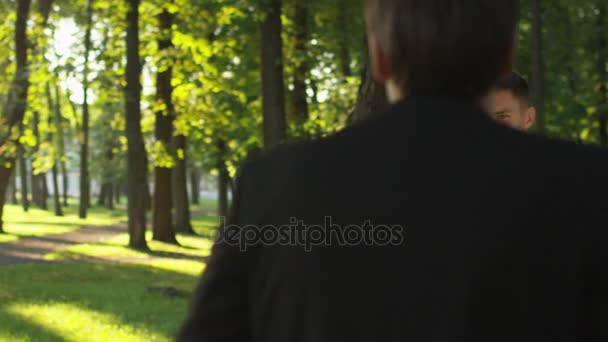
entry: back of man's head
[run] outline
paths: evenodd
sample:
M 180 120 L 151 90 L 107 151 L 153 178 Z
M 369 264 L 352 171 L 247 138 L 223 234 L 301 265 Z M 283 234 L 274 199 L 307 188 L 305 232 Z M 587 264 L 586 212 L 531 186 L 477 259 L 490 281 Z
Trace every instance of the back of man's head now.
M 380 81 L 393 81 L 406 95 L 449 95 L 479 97 L 485 95 L 501 75 L 510 73 L 514 57 L 516 30 L 519 13 L 519 0 L 365 0 L 365 11 L 369 38 L 372 43 L 371 50 L 375 77 Z

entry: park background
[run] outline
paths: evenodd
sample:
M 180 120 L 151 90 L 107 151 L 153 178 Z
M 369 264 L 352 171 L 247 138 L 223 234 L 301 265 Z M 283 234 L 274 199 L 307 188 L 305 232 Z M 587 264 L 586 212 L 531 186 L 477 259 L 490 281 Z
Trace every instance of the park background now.
M 171 341 L 186 313 L 188 299 L 204 266 L 219 219 L 228 212 L 237 174 L 244 161 L 278 145 L 325 137 L 381 111 L 386 105 L 383 90 L 370 78 L 360 0 L 0 0 L 0 267 L 0 341 Z M 604 0 L 522 0 L 517 71 L 530 80 L 533 102 L 539 112 L 535 133 L 585 144 L 608 145 L 608 2 Z

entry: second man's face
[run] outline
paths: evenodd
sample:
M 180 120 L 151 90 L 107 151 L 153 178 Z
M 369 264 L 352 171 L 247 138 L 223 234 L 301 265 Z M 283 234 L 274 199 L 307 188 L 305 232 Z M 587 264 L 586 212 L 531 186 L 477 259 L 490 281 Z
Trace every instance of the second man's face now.
M 534 123 L 536 114 L 534 108 L 525 103 L 524 103 L 509 90 L 499 90 L 494 93 L 495 101 L 495 109 L 491 115 L 498 121 L 514 129 L 525 131 L 529 130 Z

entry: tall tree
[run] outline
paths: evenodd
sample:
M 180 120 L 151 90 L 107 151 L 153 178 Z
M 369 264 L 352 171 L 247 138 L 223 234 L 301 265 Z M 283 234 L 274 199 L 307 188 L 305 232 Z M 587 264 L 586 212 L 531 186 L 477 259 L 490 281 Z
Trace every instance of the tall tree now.
M 342 74 L 344 77 L 348 77 L 352 76 L 351 57 L 347 38 L 351 33 L 349 22 L 349 13 L 348 9 L 349 7 L 348 0 L 338 0 L 337 4 L 338 8 L 337 23 L 340 34 L 339 44 L 339 57 Z
M 27 162 L 25 156 L 25 151 L 24 147 L 22 143 L 18 142 L 18 147 L 17 145 L 18 153 L 18 158 L 20 178 L 20 185 L 21 201 L 24 212 L 28 212 L 30 204 L 29 199 L 28 181 Z M 19 129 L 21 135 L 23 131 L 23 123 L 19 123 Z
M 111 167 L 113 164 L 115 156 L 114 149 L 114 134 L 111 134 L 105 144 L 104 149 L 104 162 L 106 166 L 102 172 L 102 183 L 98 199 L 98 206 L 104 206 L 110 210 L 114 210 L 114 186 L 113 181 L 114 177 L 115 169 Z
M 31 0 L 17 0 L 16 4 L 17 6 L 14 37 L 17 69 L 10 87 L 8 100 L 6 105 L 4 118 L 7 129 L 3 138 L 3 144 L 16 143 L 16 138 L 12 136 L 12 128 L 17 126 L 22 122 L 26 107 L 29 84 L 29 77 L 28 54 L 27 29 L 27 23 L 31 4 Z M 2 217 L 6 196 L 6 192 L 10 176 L 14 166 L 15 157 L 11 155 L 1 157 L 7 161 L 0 166 L 0 218 Z M 3 220 L 0 220 L 0 233 L 3 233 Z
M 65 148 L 64 120 L 61 111 L 61 92 L 58 83 L 55 83 L 55 104 L 54 115 L 56 134 L 55 144 L 57 151 L 57 157 L 59 160 L 60 171 L 62 175 L 62 192 L 63 206 L 68 206 L 68 194 L 69 184 Z
M 281 35 L 282 31 L 281 14 L 281 0 L 262 0 L 265 17 L 261 23 L 261 68 L 262 90 L 263 114 L 264 118 L 263 127 L 264 144 L 266 148 L 271 148 L 277 146 L 285 140 L 286 134 L 285 99 L 284 73 L 283 66 L 283 45 Z
M 16 169 L 12 172 L 11 179 L 11 202 L 14 206 L 18 204 L 17 192 L 18 192 L 17 180 L 16 175 L 17 177 L 17 171 Z M 14 166 L 17 167 L 17 164 Z
M 32 158 L 31 178 L 32 192 L 33 201 L 40 209 L 47 210 L 46 185 L 46 174 L 38 172 L 35 167 L 36 163 Z M 35 140 L 34 153 L 35 151 L 34 157 L 37 158 L 37 156 L 40 151 L 40 145 L 42 141 L 40 131 L 40 113 L 37 111 L 33 111 L 33 131 Z
M 200 203 L 200 188 L 201 176 L 201 172 L 196 166 L 192 165 L 190 168 L 190 196 L 191 204 L 195 204 L 196 205 Z
M 171 59 L 168 57 L 173 46 L 172 41 L 173 14 L 165 8 L 158 17 L 160 32 L 158 42 L 159 54 L 164 57 L 160 59 L 156 83 L 157 90 L 156 97 L 161 109 L 156 112 L 155 133 L 157 141 L 162 145 L 163 150 L 170 154 L 173 128 L 174 114 L 172 95 L 173 90 L 171 85 L 172 73 Z M 170 243 L 177 243 L 172 221 L 172 188 L 171 165 L 160 165 L 156 164 L 155 169 L 153 211 L 153 239 Z
M 142 69 L 139 50 L 140 43 L 139 34 L 139 0 L 127 0 L 128 7 L 126 20 L 127 24 L 126 44 L 127 48 L 126 85 L 125 92 L 126 130 L 128 154 L 127 160 L 128 172 L 128 212 L 129 246 L 133 248 L 147 249 L 147 244 L 145 236 L 146 226 L 146 211 L 147 173 L 146 154 L 141 127 L 141 109 L 140 105 L 141 95 L 141 83 L 140 79 Z
M 79 218 L 86 218 L 88 208 L 90 205 L 90 181 L 88 157 L 89 143 L 89 121 L 90 117 L 89 108 L 89 60 L 92 42 L 91 41 L 93 14 L 93 0 L 87 0 L 86 11 L 86 29 L 84 43 L 85 52 L 84 57 L 83 88 L 84 97 L 83 95 L 81 138 L 80 169 L 80 191 L 79 214 Z
M 230 177 L 226 165 L 226 146 L 224 140 L 218 140 L 218 159 L 217 163 L 218 177 L 218 213 L 219 217 L 227 217 L 229 212 L 228 193 L 228 189 L 230 181 Z
M 187 190 L 187 170 L 186 137 L 183 135 L 177 135 L 173 137 L 173 146 L 177 156 L 172 174 L 173 188 L 173 206 L 175 210 L 175 214 L 174 218 L 175 224 L 175 231 L 187 234 L 193 234 L 194 232 L 191 223 L 191 215 L 189 206 L 189 202 Z
M 307 97 L 307 86 L 306 82 L 308 78 L 309 69 L 308 65 L 307 46 L 309 38 L 308 19 L 308 7 L 311 0 L 295 0 L 294 32 L 295 48 L 295 66 L 293 86 L 293 113 L 296 125 L 302 125 L 308 120 L 309 116 Z
M 537 112 L 537 116 L 536 123 L 539 134 L 545 134 L 545 64 L 543 54 L 543 13 L 542 0 L 532 0 L 532 33 L 531 64 L 532 75 L 531 80 L 532 96 Z
M 63 209 L 60 198 L 60 191 L 58 181 L 58 165 L 60 157 L 57 151 L 57 134 L 51 131 L 46 138 L 52 147 L 52 175 L 53 193 L 54 211 L 56 216 L 63 216 Z M 56 121 L 55 111 L 56 107 L 53 100 L 50 84 L 47 81 L 46 88 L 46 97 L 47 95 L 49 113 L 48 118 L 49 127 L 55 129 L 59 125 Z

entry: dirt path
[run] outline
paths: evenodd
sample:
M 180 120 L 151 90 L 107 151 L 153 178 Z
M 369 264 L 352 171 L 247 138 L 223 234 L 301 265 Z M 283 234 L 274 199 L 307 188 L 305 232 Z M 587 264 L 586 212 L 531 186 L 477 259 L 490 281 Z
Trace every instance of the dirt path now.
M 123 233 L 127 232 L 126 224 L 120 224 L 112 226 L 98 226 L 86 227 L 73 231 L 61 234 L 41 236 L 24 237 L 14 242 L 0 244 L 0 265 L 24 264 L 33 263 L 41 263 L 52 262 L 44 259 L 46 255 L 60 249 L 69 247 L 76 244 L 91 243 L 97 243 Z
M 57 263 L 58 261 L 45 260 L 45 256 L 50 253 L 78 244 L 95 243 L 101 242 L 123 233 L 127 233 L 127 223 L 121 223 L 113 226 L 85 226 L 77 230 L 61 234 L 47 235 L 38 237 L 34 236 L 28 237 L 23 237 L 14 242 L 4 243 L 0 243 L 0 266 L 5 265 L 51 263 Z M 83 257 L 79 262 L 118 262 L 141 261 L 143 258 L 115 258 L 111 257 L 97 258 L 92 258 Z M 143 260 L 150 260 L 161 259 L 165 257 L 199 260 L 201 258 L 177 255 L 160 255 L 151 255 Z M 202 215 L 206 215 L 214 210 L 200 210 L 191 212 L 192 216 Z M 72 261 L 59 261 L 62 262 L 74 262 Z

